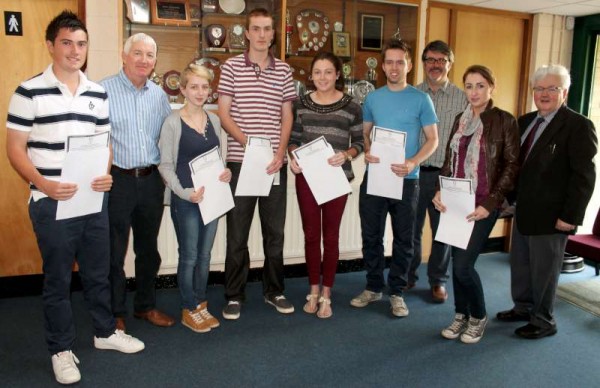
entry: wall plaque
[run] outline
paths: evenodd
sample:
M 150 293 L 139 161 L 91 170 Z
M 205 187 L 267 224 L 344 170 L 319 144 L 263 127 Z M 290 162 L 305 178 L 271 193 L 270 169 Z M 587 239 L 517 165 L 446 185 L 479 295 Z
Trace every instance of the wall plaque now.
M 381 15 L 376 15 L 360 14 L 360 39 L 359 46 L 360 50 L 380 51 L 383 47 L 383 33 L 384 17 Z
M 345 32 L 333 32 L 332 34 L 333 54 L 339 57 L 346 58 L 351 56 L 350 47 L 350 34 Z
M 191 26 L 189 0 L 152 0 L 151 4 L 152 20 L 152 24 L 165 25 Z

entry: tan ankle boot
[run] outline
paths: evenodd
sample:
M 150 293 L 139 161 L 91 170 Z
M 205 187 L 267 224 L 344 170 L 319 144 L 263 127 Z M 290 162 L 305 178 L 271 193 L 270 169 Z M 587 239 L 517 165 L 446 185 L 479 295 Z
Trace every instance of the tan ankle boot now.
M 182 319 L 181 321 L 183 325 L 189 327 L 193 332 L 204 333 L 208 332 L 212 329 L 209 324 L 203 317 L 198 310 L 194 310 L 182 309 Z
M 207 309 L 207 300 L 199 305 L 195 311 L 200 313 L 202 317 L 207 323 L 211 329 L 219 327 L 220 325 L 219 321 L 213 316 L 210 313 Z

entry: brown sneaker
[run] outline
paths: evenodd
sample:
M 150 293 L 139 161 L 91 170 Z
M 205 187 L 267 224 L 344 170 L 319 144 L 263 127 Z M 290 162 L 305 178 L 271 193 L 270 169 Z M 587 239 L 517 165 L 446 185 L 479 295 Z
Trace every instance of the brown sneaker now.
M 210 332 L 211 328 L 208 322 L 201 315 L 199 310 L 194 310 L 182 309 L 182 318 L 181 323 L 189 328 L 193 331 L 199 333 L 203 333 Z
M 442 285 L 433 285 L 431 289 L 433 301 L 437 303 L 443 303 L 447 300 L 448 296 L 447 292 L 444 286 Z
M 204 302 L 197 306 L 196 312 L 199 312 L 202 317 L 208 324 L 211 329 L 213 329 L 219 327 L 220 325 L 219 321 L 213 316 L 210 313 L 207 309 L 207 301 Z

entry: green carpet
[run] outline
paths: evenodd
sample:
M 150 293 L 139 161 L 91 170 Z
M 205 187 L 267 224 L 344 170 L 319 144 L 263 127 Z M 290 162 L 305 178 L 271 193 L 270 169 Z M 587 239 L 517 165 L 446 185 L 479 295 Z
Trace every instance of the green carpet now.
M 593 279 L 584 281 L 559 284 L 557 292 L 558 297 L 576 306 L 597 316 L 600 316 L 600 279 Z

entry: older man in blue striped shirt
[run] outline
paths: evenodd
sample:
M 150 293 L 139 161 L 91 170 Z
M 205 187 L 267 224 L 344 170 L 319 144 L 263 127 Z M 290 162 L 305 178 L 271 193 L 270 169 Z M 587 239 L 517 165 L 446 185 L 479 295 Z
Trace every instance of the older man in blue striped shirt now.
M 109 209 L 111 252 L 111 267 L 110 276 L 112 296 L 112 308 L 119 328 L 125 331 L 126 303 L 126 281 L 123 267 L 131 228 L 133 232 L 133 244 L 135 255 L 136 292 L 134 300 L 134 316 L 148 321 L 157 326 L 173 326 L 174 319 L 156 309 L 155 280 L 161 261 L 157 246 L 157 239 L 163 212 L 164 185 L 157 168 L 160 159 L 158 140 L 163 121 L 171 111 L 168 98 L 163 90 L 148 79 L 156 63 L 156 43 L 150 36 L 140 33 L 127 38 L 122 56 L 124 66 L 119 73 L 101 81 L 109 96 L 109 115 L 112 128 L 111 137 L 114 153 L 112 170 L 113 184 L 109 197 Z

